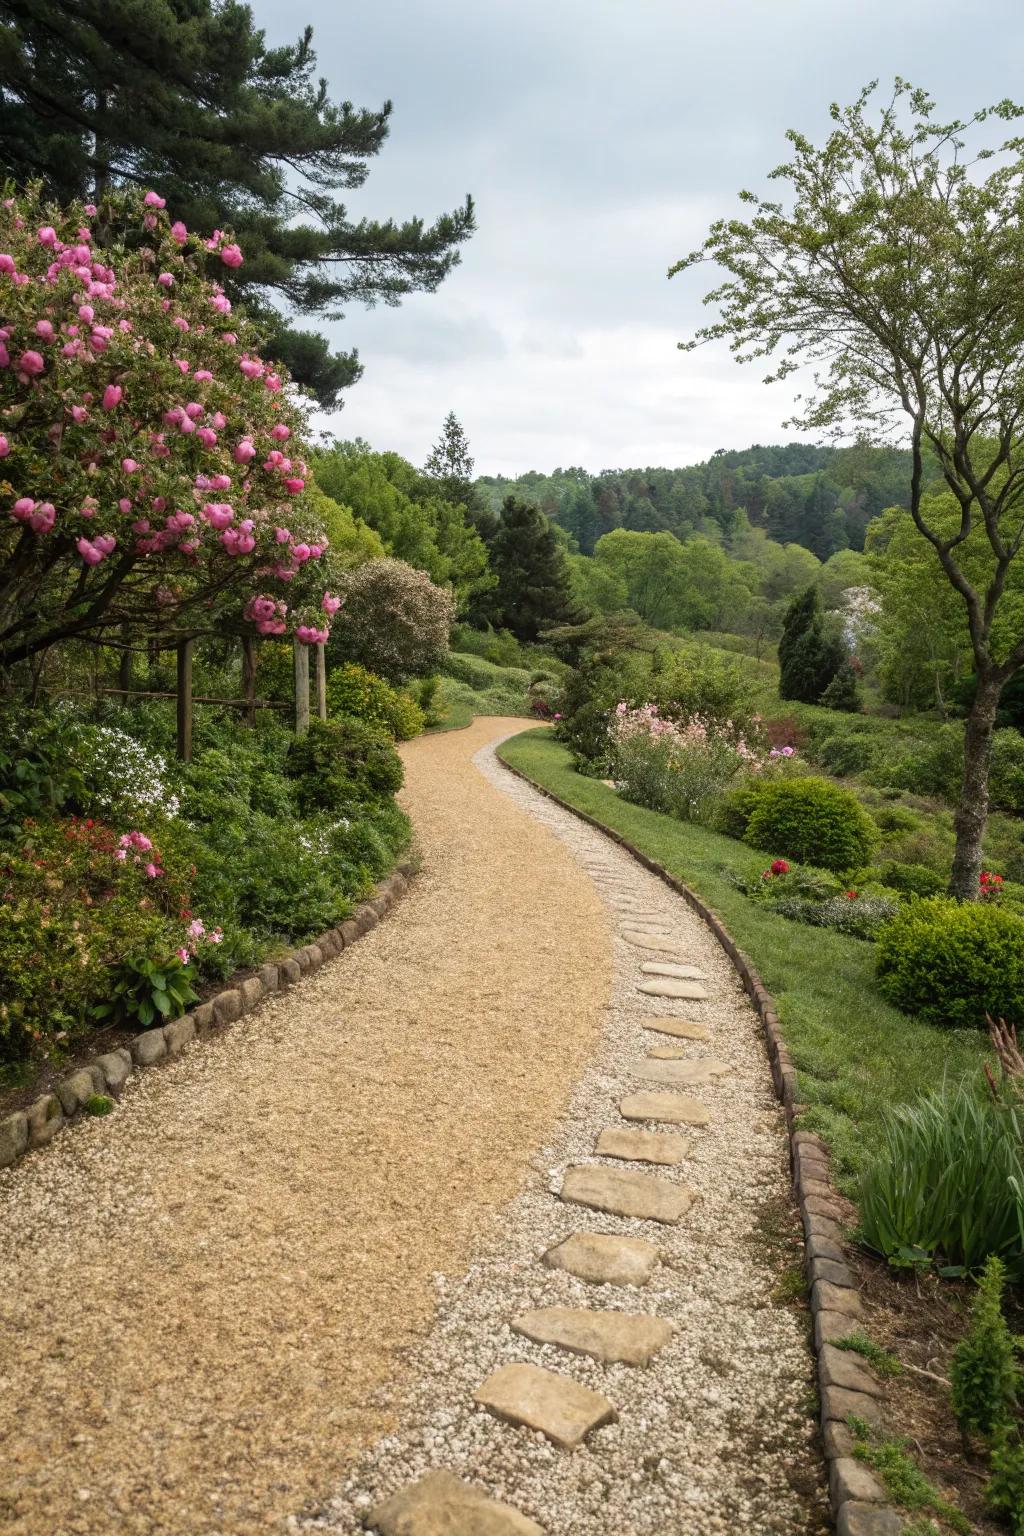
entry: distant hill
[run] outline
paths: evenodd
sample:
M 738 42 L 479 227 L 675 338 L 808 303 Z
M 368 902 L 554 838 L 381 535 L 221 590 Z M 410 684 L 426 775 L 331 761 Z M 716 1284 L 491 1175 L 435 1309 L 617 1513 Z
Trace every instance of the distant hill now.
M 573 537 L 582 553 L 590 555 L 600 536 L 620 526 L 633 531 L 668 531 L 685 540 L 696 532 L 718 539 L 731 533 L 738 511 L 780 543 L 800 543 L 823 559 L 843 548 L 863 549 L 866 524 L 887 506 L 909 504 L 910 453 L 861 442 L 847 448 L 794 443 L 718 451 L 703 463 L 676 469 L 656 468 L 608 470 L 594 476 L 579 467 L 560 468 L 547 475 L 532 470 L 516 478 L 481 476 L 476 483 L 479 493 L 495 511 L 509 493 L 538 504 Z

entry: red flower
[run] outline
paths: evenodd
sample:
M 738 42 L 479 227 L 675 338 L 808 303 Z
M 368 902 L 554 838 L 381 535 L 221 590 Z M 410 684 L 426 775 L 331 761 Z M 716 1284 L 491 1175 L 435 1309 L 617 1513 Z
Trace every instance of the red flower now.
M 856 890 L 852 889 L 845 893 L 847 899 L 852 900 L 857 899 L 858 894 Z
M 788 873 L 790 869 L 788 862 L 783 859 L 777 859 L 772 861 L 769 872 L 773 875 L 778 875 Z

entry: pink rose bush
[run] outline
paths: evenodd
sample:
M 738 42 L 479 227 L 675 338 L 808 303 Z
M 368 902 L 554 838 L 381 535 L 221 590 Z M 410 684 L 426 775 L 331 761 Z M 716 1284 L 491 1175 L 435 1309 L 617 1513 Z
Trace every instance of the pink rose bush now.
M 624 798 L 685 820 L 708 822 L 717 800 L 740 772 L 760 773 L 766 760 L 761 749 L 747 741 L 741 729 L 730 720 L 717 721 L 696 713 L 680 720 L 665 716 L 653 702 L 632 709 L 626 702 L 618 703 L 609 723 L 612 776 Z
M 259 337 L 207 273 L 212 260 L 237 268 L 245 256 L 224 231 L 206 242 L 171 220 L 157 194 L 61 210 L 44 208 L 32 192 L 0 208 L 0 666 L 28 658 L 63 638 L 128 624 L 136 634 L 148 628 L 238 629 L 247 621 L 266 634 L 295 633 L 312 644 L 327 636 L 333 612 L 325 602 L 329 542 L 307 509 L 304 410 L 285 373 L 259 356 Z

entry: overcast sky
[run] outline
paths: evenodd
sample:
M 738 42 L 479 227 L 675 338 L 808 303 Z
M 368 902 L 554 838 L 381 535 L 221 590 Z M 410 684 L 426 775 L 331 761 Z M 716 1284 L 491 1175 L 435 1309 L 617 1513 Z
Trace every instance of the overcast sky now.
M 392 132 L 362 189 L 349 196 L 352 215 L 432 218 L 474 194 L 480 229 L 438 294 L 415 296 L 398 309 L 352 310 L 332 329 L 341 345 L 358 347 L 366 371 L 330 428 L 423 462 L 447 410 L 454 409 L 467 430 L 479 473 L 512 473 L 577 464 L 591 469 L 692 463 L 722 448 L 785 440 L 789 394 L 733 362 L 724 346 L 685 355 L 675 345 L 701 320 L 702 272 L 666 279 L 668 265 L 700 242 L 712 219 L 735 212 L 740 187 L 764 188 L 766 173 L 785 157 L 784 130 L 794 126 L 819 139 L 827 132 L 829 101 L 850 102 L 867 81 L 899 74 L 932 92 L 942 117 L 962 115 L 1003 96 L 1024 97 L 1024 7 L 1016 0 L 681 0 L 291 0 L 250 0 L 270 42 L 290 40 L 304 21 L 313 23 L 320 67 L 335 95 L 369 107 L 393 99 Z

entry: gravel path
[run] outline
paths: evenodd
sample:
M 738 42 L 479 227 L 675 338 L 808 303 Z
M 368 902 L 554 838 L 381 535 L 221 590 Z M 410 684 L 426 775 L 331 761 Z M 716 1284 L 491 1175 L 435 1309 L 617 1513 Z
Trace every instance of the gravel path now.
M 472 766 L 482 744 L 523 724 L 482 719 L 469 729 L 409 745 L 405 802 L 415 821 L 425 867 L 395 915 L 339 960 L 175 1062 L 133 1078 L 115 1115 L 76 1127 L 0 1179 L 0 1528 L 18 1536 L 130 1533 L 146 1536 L 221 1536 L 281 1529 L 285 1516 L 325 1497 L 347 1464 L 392 1425 L 387 1396 L 411 1377 L 410 1351 L 431 1325 L 440 1275 L 453 1287 L 475 1252 L 499 1242 L 496 1216 L 515 1198 L 531 1156 L 566 1110 L 571 1090 L 597 1049 L 611 978 L 610 932 L 599 895 L 565 844 Z M 504 1314 L 480 1316 L 474 1347 L 491 1360 L 502 1348 L 493 1336 Z M 394 1482 L 402 1468 L 397 1455 L 381 1472 Z
M 601 1043 L 575 1085 L 565 1116 L 551 1129 L 492 1241 L 479 1243 L 467 1272 L 455 1280 L 438 1277 L 436 1322 L 411 1358 L 397 1426 L 351 1464 L 336 1495 L 320 1507 L 296 1512 L 292 1527 L 341 1533 L 361 1532 L 376 1502 L 438 1467 L 455 1473 L 535 1520 L 551 1536 L 807 1536 L 831 1528 L 815 1415 L 814 1374 L 805 1317 L 786 1302 L 780 1283 L 786 1262 L 800 1257 L 788 1194 L 788 1152 L 781 1112 L 773 1096 L 758 1022 L 724 953 L 683 900 L 606 839 L 501 769 L 488 745 L 475 756 L 480 772 L 590 873 L 615 930 L 613 991 Z M 685 1042 L 687 1058 L 714 1057 L 733 1069 L 711 1083 L 682 1090 L 703 1100 L 713 1116 L 707 1130 L 683 1129 L 692 1144 L 682 1165 L 647 1171 L 694 1188 L 701 1197 L 676 1227 L 619 1217 L 559 1201 L 562 1175 L 570 1163 L 641 1170 L 645 1165 L 592 1156 L 601 1129 L 625 1124 L 616 1107 L 624 1095 L 656 1085 L 639 1081 L 632 1070 L 658 1043 L 684 1045 L 641 1025 L 666 1015 L 707 1027 L 708 1043 Z M 473 1403 L 474 1393 L 493 1370 L 525 1361 L 566 1375 L 609 1398 L 620 1415 L 570 1454 L 529 1429 L 500 1422 Z M 674 1336 L 646 1368 L 605 1364 L 518 1336 L 508 1324 L 526 1310 L 554 1305 L 651 1313 L 676 1324 Z M 582 1232 L 639 1236 L 659 1245 L 662 1262 L 645 1288 L 596 1287 L 539 1262 L 540 1255 L 568 1235 Z M 706 977 L 707 1000 L 683 1002 L 638 991 L 652 976 L 640 968 L 667 960 L 693 963 Z M 588 986 L 587 954 L 567 948 L 563 967 L 580 989 Z M 638 946 L 622 936 L 628 930 L 668 942 L 667 953 Z

